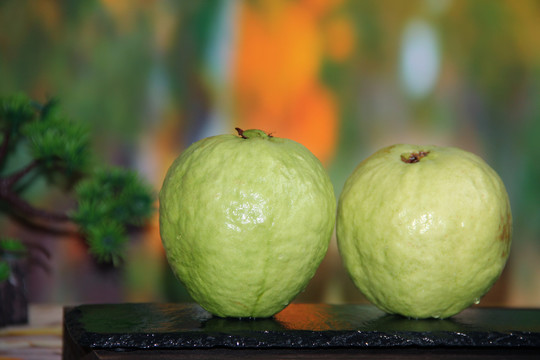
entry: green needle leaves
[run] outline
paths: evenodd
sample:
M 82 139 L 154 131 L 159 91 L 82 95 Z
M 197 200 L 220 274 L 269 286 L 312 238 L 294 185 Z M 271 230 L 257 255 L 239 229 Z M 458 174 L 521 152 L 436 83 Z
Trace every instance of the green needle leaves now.
M 23 124 L 34 118 L 37 110 L 33 107 L 32 102 L 25 94 L 15 94 L 1 98 L 0 99 L 0 131 L 5 134 L 6 132 L 10 135 L 18 134 Z
M 123 253 L 129 226 L 140 226 L 152 215 L 154 198 L 151 189 L 139 179 L 134 172 L 120 168 L 98 170 L 94 175 L 80 182 L 75 189 L 78 201 L 78 208 L 71 216 L 74 222 L 78 224 L 82 231 L 87 237 L 91 252 L 101 261 L 117 263 Z
M 31 152 L 35 159 L 40 159 L 44 165 L 48 168 L 60 167 L 70 174 L 83 171 L 89 165 L 90 155 L 90 141 L 87 128 L 82 124 L 69 121 L 66 117 L 52 115 L 27 124 L 24 128 L 23 131 L 29 141 Z
M 154 211 L 154 195 L 152 190 L 135 172 L 117 167 L 106 169 L 94 169 L 96 161 L 92 153 L 89 127 L 84 124 L 71 120 L 63 114 L 57 100 L 52 99 L 43 104 L 32 101 L 29 97 L 23 94 L 17 94 L 0 98 L 0 201 L 8 204 L 4 208 L 29 221 L 44 221 L 49 225 L 54 222 L 71 221 L 79 226 L 79 230 L 89 244 L 89 251 L 99 262 L 111 262 L 117 266 L 125 252 L 129 231 L 144 224 Z M 32 181 L 37 178 L 28 175 L 31 174 L 49 177 L 57 182 L 66 180 L 69 186 L 75 186 L 76 209 L 66 212 L 57 213 L 36 207 L 21 196 L 25 187 L 19 186 L 24 179 Z M 6 164 L 20 147 L 25 147 L 32 158 L 12 173 L 5 174 L 7 168 Z M 7 252 L 0 253 L 0 280 L 7 275 L 3 258 Z
M 23 243 L 16 239 L 10 238 L 4 238 L 0 240 L 0 282 L 8 279 L 11 273 L 11 270 L 9 265 L 9 261 L 14 259 L 21 258 L 26 255 L 27 251 L 26 247 Z

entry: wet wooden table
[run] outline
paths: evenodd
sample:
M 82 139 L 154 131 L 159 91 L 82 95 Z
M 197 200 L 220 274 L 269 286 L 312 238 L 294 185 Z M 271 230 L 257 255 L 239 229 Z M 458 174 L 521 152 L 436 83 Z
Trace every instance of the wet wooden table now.
M 447 320 L 413 320 L 385 314 L 371 305 L 292 304 L 272 318 L 255 320 L 245 319 L 225 319 L 214 317 L 195 304 L 105 304 L 73 307 L 64 309 L 63 359 L 230 359 L 234 358 L 287 359 L 353 359 L 396 359 L 433 358 L 450 359 L 464 356 L 468 358 L 540 358 L 540 309 L 514 309 L 470 308 Z

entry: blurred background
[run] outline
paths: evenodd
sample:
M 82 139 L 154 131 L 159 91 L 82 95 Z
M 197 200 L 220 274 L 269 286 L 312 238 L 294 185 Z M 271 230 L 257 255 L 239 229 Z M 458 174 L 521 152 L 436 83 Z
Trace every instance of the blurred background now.
M 86 1 L 22 0 L 0 0 L 0 95 L 23 91 L 38 101 L 57 96 L 70 118 L 90 124 L 96 152 L 108 162 L 137 170 L 158 192 L 169 165 L 191 142 L 214 134 L 233 133 L 235 127 L 263 129 L 277 136 L 291 138 L 305 145 L 326 165 L 338 195 L 347 177 L 361 160 L 383 146 L 402 142 L 457 146 L 480 155 L 500 174 L 508 189 L 514 214 L 514 238 L 510 260 L 500 280 L 483 300 L 482 305 L 540 307 L 540 0 L 253 0 L 249 1 L 95 0 Z M 31 302 L 80 303 L 134 301 L 187 301 L 188 296 L 172 275 L 164 258 L 156 216 L 143 232 L 133 236 L 124 264 L 117 268 L 97 265 L 88 255 L 85 244 L 69 235 L 45 233 L 22 226 L 0 213 L 0 236 L 15 236 L 42 244 L 52 253 L 45 266 L 32 266 L 26 279 Z M 334 240 L 314 279 L 296 302 L 356 303 L 365 301 L 344 272 Z M 57 198 L 39 181 L 32 193 L 37 203 L 54 207 Z

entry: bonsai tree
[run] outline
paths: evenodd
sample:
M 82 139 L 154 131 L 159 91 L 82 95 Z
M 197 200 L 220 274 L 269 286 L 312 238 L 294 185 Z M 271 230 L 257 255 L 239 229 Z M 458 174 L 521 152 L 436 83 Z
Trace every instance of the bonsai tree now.
M 53 98 L 42 104 L 32 100 L 24 94 L 16 94 L 0 98 L 0 211 L 7 212 L 21 220 L 21 226 L 32 224 L 55 227 L 61 223 L 73 223 L 88 245 L 89 252 L 97 261 L 118 265 L 123 257 L 128 239 L 128 230 L 144 224 L 154 211 L 153 205 L 155 197 L 151 188 L 134 172 L 117 166 L 106 166 L 97 161 L 91 150 L 89 128 L 84 124 L 71 120 L 63 114 L 57 100 Z M 73 199 L 73 208 L 62 212 L 38 207 L 24 196 L 31 182 L 40 176 L 46 177 L 49 185 L 58 186 Z M 6 257 L 21 256 L 26 253 L 24 243 L 0 233 L 0 263 L 0 281 L 9 277 L 9 268 Z M 21 153 L 29 153 L 27 163 L 19 164 L 13 160 Z

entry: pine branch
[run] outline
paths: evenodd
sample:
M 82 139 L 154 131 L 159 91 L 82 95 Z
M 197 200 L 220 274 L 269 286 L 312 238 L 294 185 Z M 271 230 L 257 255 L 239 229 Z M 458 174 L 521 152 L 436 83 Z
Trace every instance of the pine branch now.
M 9 176 L 4 178 L 0 178 L 0 198 L 9 203 L 26 216 L 33 218 L 38 218 L 50 221 L 71 221 L 68 215 L 63 213 L 59 213 L 43 209 L 37 208 L 32 205 L 19 196 L 17 194 L 14 190 L 14 185 L 26 175 L 39 166 L 40 164 L 39 160 L 34 160 L 25 167 Z
M 10 134 L 9 130 L 5 130 L 3 134 L 3 138 L 2 143 L 0 149 L 0 164 L 2 164 L 4 159 L 6 158 L 8 152 L 8 148 L 10 140 Z
M 0 198 L 4 200 L 9 203 L 25 215 L 32 218 L 39 218 L 45 220 L 59 222 L 65 222 L 71 220 L 68 215 L 63 213 L 59 213 L 35 207 L 23 199 L 12 192 L 5 193 L 0 193 Z
M 26 175 L 30 173 L 31 171 L 39 166 L 39 161 L 35 160 L 34 160 L 25 167 L 7 177 L 1 179 L 3 186 L 7 186 L 7 190 L 12 191 L 14 185 L 21 179 Z
M 118 168 L 100 171 L 89 171 L 94 164 L 90 146 L 89 130 L 86 124 L 70 120 L 60 112 L 57 100 L 51 99 L 42 105 L 30 99 L 24 93 L 0 99 L 0 166 L 4 166 L 12 152 L 22 140 L 34 160 L 12 173 L 0 175 L 0 202 L 6 203 L 8 211 L 22 218 L 26 222 L 34 225 L 44 222 L 47 228 L 53 228 L 55 223 L 68 222 L 77 226 L 89 245 L 89 251 L 99 262 L 111 262 L 116 265 L 120 262 L 124 254 L 127 241 L 127 228 L 131 226 L 142 226 L 151 215 L 153 211 L 154 196 L 151 188 L 142 182 L 135 173 Z M 38 169 L 46 175 L 54 175 L 60 170 L 61 179 L 68 180 L 71 185 L 76 185 L 77 209 L 63 213 L 55 212 L 37 207 L 22 197 L 21 188 L 16 186 L 27 176 Z

